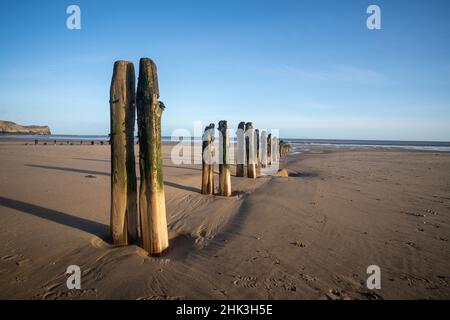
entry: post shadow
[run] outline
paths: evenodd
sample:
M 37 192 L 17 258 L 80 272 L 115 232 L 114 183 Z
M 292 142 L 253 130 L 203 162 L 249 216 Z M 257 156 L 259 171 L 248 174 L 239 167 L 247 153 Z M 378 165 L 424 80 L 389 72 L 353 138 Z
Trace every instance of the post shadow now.
M 110 173 L 107 173 L 103 172 L 84 169 L 72 168 L 65 167 L 49 166 L 43 165 L 25 164 L 25 166 L 29 167 L 45 169 L 62 171 L 79 173 L 91 175 L 101 175 L 110 177 Z M 198 189 L 194 187 L 187 186 L 172 182 L 164 181 L 165 185 L 184 190 L 194 192 L 199 192 L 199 189 Z M 138 182 L 141 178 L 137 178 Z
M 185 167 L 181 166 L 171 165 L 164 165 L 163 163 L 163 167 L 166 168 L 172 168 L 184 170 L 202 171 L 202 169 L 200 168 Z M 75 160 L 87 161 L 98 162 L 110 163 L 110 160 L 97 159 L 81 158 L 72 158 Z M 217 173 L 218 175 L 218 171 L 214 173 Z M 137 163 L 138 165 L 138 162 Z
M 110 176 L 110 173 L 108 173 L 84 169 L 71 168 L 65 167 L 50 166 L 42 165 L 26 164 L 24 165 L 28 167 L 39 168 L 43 169 L 56 170 L 70 172 L 81 173 L 86 174 L 97 175 Z
M 75 216 L 59 211 L 43 207 L 29 203 L 0 196 L 0 206 L 2 206 L 35 216 L 70 227 L 95 235 L 103 239 L 107 239 L 109 236 L 109 226 L 98 222 Z

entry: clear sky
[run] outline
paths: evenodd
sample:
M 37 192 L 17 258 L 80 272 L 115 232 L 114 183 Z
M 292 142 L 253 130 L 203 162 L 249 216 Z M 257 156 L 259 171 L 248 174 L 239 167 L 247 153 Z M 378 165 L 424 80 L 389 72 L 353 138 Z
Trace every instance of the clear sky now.
M 281 137 L 351 139 L 450 140 L 450 1 L 372 0 L 252 1 L 248 0 L 170 1 L 67 1 L 11 1 L 2 5 L 0 24 L 0 119 L 11 120 L 23 124 L 48 124 L 56 134 L 107 134 L 109 130 L 109 90 L 114 60 L 132 60 L 137 70 L 140 57 L 151 57 L 158 65 L 161 98 L 167 108 L 163 116 L 163 135 L 170 135 L 177 127 L 192 130 L 193 121 L 201 121 L 205 124 L 225 119 L 234 127 L 241 121 L 252 121 L 257 128 L 279 128 Z M 81 7 L 81 30 L 67 30 L 66 25 L 66 9 L 71 3 Z M 366 9 L 371 3 L 381 6 L 382 30 L 368 30 Z

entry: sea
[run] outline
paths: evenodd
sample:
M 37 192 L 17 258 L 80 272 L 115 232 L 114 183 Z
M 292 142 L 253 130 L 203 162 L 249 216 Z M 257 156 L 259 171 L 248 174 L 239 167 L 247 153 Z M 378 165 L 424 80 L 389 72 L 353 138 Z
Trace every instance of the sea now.
M 384 140 L 353 140 L 331 139 L 309 139 L 287 138 L 281 138 L 285 141 L 291 144 L 293 148 L 291 152 L 298 153 L 309 150 L 307 149 L 314 146 L 325 146 L 334 148 L 357 149 L 362 149 L 379 148 L 412 150 L 421 151 L 450 152 L 450 142 L 444 141 L 406 141 Z M 109 141 L 108 135 L 14 135 L 8 134 L 6 135 L 0 135 L 0 140 L 14 140 L 25 141 L 34 140 L 45 141 L 69 142 L 84 141 Z M 176 137 L 173 141 L 171 136 L 162 136 L 162 142 L 179 141 Z M 198 141 L 202 138 L 184 138 Z

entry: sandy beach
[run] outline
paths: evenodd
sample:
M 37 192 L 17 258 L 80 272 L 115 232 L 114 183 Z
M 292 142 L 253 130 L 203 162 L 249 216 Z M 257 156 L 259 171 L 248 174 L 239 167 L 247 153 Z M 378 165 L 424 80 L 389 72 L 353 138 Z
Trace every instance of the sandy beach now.
M 354 150 L 313 147 L 307 152 L 289 155 L 282 160 L 282 167 L 289 171 L 290 177 L 259 176 L 256 180 L 234 177 L 235 170 L 232 166 L 232 198 L 200 195 L 201 165 L 174 165 L 170 159 L 171 144 L 163 145 L 164 177 L 170 244 L 170 249 L 160 257 L 150 257 L 138 246 L 114 247 L 108 243 L 110 206 L 110 147 L 106 145 L 28 145 L 15 141 L 1 141 L 0 149 L 0 299 L 311 299 L 450 299 L 450 153 L 425 152 L 378 149 Z M 82 271 L 81 290 L 67 290 L 65 269 L 70 265 L 79 265 Z M 368 290 L 366 286 L 368 265 L 378 265 L 381 269 L 381 290 Z

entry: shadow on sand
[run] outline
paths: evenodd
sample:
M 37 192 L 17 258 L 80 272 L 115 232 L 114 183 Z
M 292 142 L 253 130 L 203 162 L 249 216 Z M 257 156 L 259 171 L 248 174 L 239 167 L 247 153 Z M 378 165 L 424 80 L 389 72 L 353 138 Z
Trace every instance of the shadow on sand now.
M 97 171 L 84 169 L 72 168 L 65 167 L 47 166 L 43 165 L 25 164 L 25 166 L 30 167 L 43 169 L 54 170 L 79 173 L 90 175 L 95 175 L 110 176 L 110 173 L 108 173 Z M 200 192 L 200 189 L 194 187 L 182 185 L 177 183 L 166 181 L 164 181 L 164 184 L 168 186 L 187 191 L 194 192 Z M 139 177 L 138 180 L 140 180 Z
M 103 239 L 107 239 L 109 236 L 109 226 L 104 224 L 58 211 L 21 201 L 2 197 L 0 197 L 0 206 L 6 207 L 55 222 L 67 226 L 87 232 L 97 236 Z
M 200 168 L 185 167 L 181 166 L 171 165 L 163 165 L 163 167 L 168 168 L 172 168 L 184 170 L 202 171 L 202 169 Z M 72 158 L 75 160 L 87 161 L 96 162 L 110 163 L 111 162 L 110 160 L 98 159 L 80 158 Z M 139 164 L 138 160 L 135 164 Z

